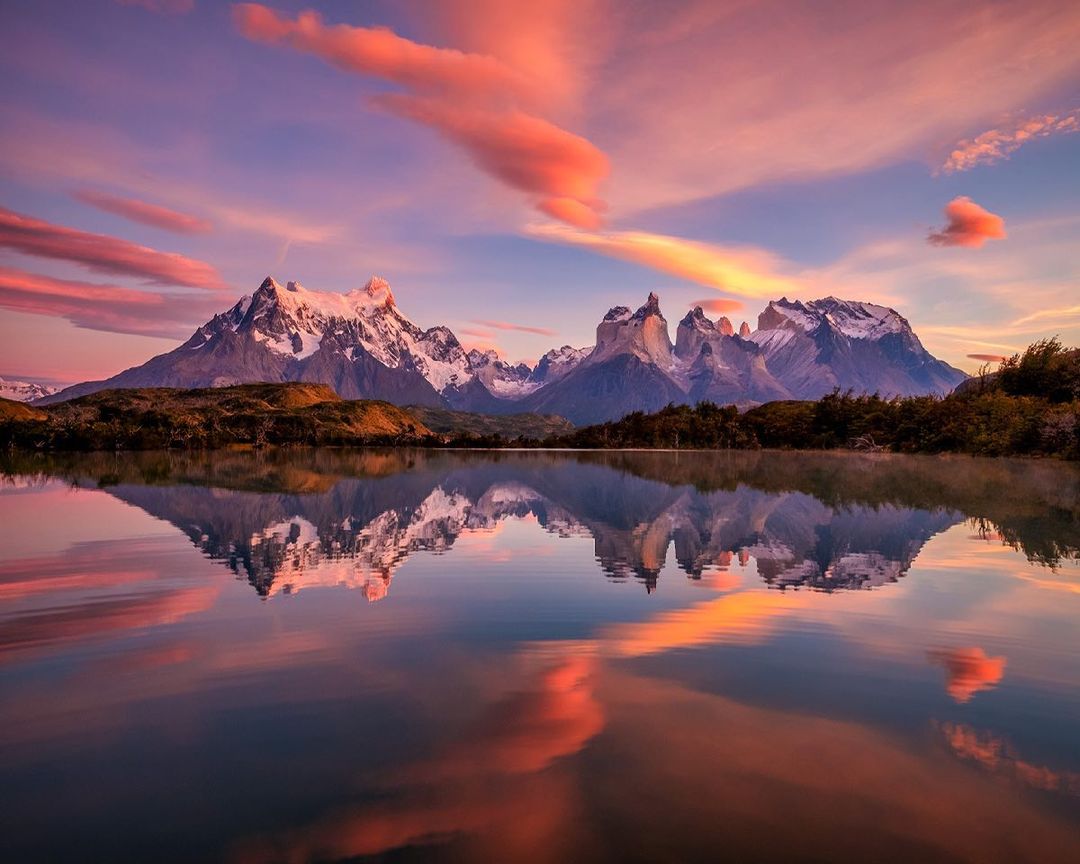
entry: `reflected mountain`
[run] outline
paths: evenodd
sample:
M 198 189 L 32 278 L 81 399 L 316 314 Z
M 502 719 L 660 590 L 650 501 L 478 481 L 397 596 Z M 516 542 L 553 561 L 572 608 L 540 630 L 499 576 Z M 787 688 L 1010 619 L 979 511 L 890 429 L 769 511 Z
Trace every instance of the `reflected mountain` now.
M 689 454 L 620 454 L 613 460 L 538 453 L 473 454 L 401 451 L 356 453 L 321 451 L 252 455 L 248 454 L 89 456 L 45 469 L 44 474 L 62 473 L 77 486 L 93 486 L 176 526 L 208 557 L 223 562 L 264 597 L 322 586 L 358 588 L 369 601 L 384 597 L 397 570 L 411 554 L 448 552 L 463 532 L 490 531 L 506 519 L 534 518 L 542 528 L 559 536 L 592 537 L 599 569 L 611 580 L 638 580 L 652 592 L 673 548 L 675 565 L 694 580 L 754 561 L 758 575 L 769 587 L 832 591 L 881 587 L 902 577 L 929 538 L 966 518 L 965 512 L 950 506 L 909 506 L 877 500 L 847 500 L 822 492 L 823 483 L 855 489 L 854 476 L 865 472 L 866 463 L 857 457 L 830 460 L 826 466 L 804 454 L 769 454 L 768 460 L 740 458 L 698 474 L 717 482 L 704 486 L 677 481 Z M 779 467 L 792 476 L 784 489 L 771 479 Z

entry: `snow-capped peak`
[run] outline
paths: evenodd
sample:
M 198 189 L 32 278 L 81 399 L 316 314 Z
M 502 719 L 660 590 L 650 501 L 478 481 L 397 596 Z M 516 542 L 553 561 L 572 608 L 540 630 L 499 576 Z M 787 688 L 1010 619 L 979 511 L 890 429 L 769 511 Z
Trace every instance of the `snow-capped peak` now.
M 40 384 L 0 378 L 0 398 L 23 402 L 29 402 L 58 392 L 58 388 Z
M 805 302 L 783 299 L 770 302 L 759 318 L 759 330 L 794 329 L 812 332 L 825 322 L 849 338 L 875 340 L 891 333 L 902 333 L 910 330 L 908 322 L 893 309 L 868 302 L 843 300 L 831 296 L 824 298 Z

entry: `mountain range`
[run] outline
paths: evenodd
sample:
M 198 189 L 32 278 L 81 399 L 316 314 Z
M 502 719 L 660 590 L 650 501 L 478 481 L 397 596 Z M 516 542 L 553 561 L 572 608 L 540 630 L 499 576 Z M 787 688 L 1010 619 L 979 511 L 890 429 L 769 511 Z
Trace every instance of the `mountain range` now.
M 16 401 L 27 402 L 39 399 L 57 393 L 57 388 L 37 383 L 0 378 L 0 398 Z
M 548 351 L 535 365 L 506 363 L 493 351 L 466 350 L 447 326 L 421 330 L 400 311 L 387 281 L 373 276 L 363 287 L 344 294 L 308 290 L 295 281 L 283 286 L 268 276 L 254 293 L 204 324 L 182 346 L 105 380 L 82 383 L 35 400 L 42 405 L 110 388 L 151 387 L 210 387 L 255 382 L 303 381 L 330 385 L 342 398 L 380 398 L 396 404 L 446 408 L 494 414 L 531 412 L 560 415 L 579 425 L 614 419 L 636 410 L 653 411 L 667 405 L 707 401 L 748 405 L 779 399 L 815 399 L 837 388 L 902 396 L 949 392 L 967 376 L 929 354 L 904 318 L 893 309 L 870 303 L 827 298 L 807 302 L 780 300 L 769 302 L 753 331 L 744 322 L 737 333 L 727 317 L 713 321 L 697 306 L 678 323 L 674 344 L 655 293 L 636 312 L 622 305 L 610 309 L 597 326 L 595 345 L 577 348 L 568 345 Z

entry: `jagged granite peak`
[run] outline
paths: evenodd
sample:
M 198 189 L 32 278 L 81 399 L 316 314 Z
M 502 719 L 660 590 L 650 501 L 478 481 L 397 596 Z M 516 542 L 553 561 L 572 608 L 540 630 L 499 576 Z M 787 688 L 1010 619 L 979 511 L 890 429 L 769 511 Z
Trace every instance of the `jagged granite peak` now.
M 722 334 L 728 336 L 733 336 L 735 333 L 732 323 L 726 316 L 721 316 L 715 323 L 716 329 Z M 741 333 L 740 335 L 747 335 Z
M 669 374 L 673 364 L 672 347 L 667 328 L 667 323 L 660 310 L 659 299 L 655 293 L 650 293 L 644 305 L 631 315 L 626 307 L 617 307 L 611 310 L 597 328 L 596 348 L 585 362 L 590 364 L 600 362 L 621 354 L 630 354 L 647 363 L 656 365 Z
M 743 338 L 748 338 L 751 334 L 751 330 L 747 322 L 743 321 L 740 326 L 739 331 L 739 336 Z M 729 324 L 730 327 L 730 321 Z
M 653 292 L 650 292 L 645 303 L 634 313 L 632 317 L 638 320 L 642 320 L 650 316 L 657 316 L 663 318 L 659 305 L 659 296 Z
M 705 314 L 701 306 L 695 306 L 691 311 L 687 313 L 677 326 L 674 352 L 676 357 L 691 360 L 699 354 L 702 344 L 721 335 L 716 326 Z

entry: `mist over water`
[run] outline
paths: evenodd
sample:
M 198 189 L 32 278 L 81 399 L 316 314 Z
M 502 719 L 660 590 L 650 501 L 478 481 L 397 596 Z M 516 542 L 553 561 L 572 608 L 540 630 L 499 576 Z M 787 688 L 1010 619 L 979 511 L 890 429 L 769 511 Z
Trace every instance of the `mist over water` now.
M 1080 471 L 1073 465 L 1027 461 L 809 453 L 555 453 L 319 450 L 252 453 L 152 453 L 31 456 L 0 460 L 0 783 L 5 790 L 3 860 L 140 861 L 636 861 L 675 860 L 1072 861 L 1080 842 Z

